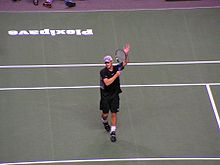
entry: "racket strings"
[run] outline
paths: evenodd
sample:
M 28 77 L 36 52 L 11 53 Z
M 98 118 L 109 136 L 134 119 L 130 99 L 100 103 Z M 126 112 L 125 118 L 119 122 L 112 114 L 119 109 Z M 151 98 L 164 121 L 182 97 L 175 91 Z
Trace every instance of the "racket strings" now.
M 120 63 L 124 61 L 125 59 L 125 52 L 123 50 L 119 49 L 120 50 L 117 50 L 115 54 L 116 54 L 115 57 L 116 61 Z

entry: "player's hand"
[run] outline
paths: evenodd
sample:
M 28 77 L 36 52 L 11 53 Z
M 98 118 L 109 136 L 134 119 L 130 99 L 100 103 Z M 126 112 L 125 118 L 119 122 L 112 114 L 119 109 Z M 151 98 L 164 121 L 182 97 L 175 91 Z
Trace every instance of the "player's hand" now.
M 130 44 L 128 43 L 126 43 L 123 49 L 127 56 L 128 52 L 129 54 L 130 48 Z
M 121 71 L 117 71 L 116 74 L 118 78 L 121 74 Z

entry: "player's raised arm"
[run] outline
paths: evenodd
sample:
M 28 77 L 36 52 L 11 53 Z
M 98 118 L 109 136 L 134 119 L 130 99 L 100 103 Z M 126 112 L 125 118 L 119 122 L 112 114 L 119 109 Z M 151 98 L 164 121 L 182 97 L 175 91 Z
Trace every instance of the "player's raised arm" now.
M 125 60 L 123 62 L 123 66 L 126 66 L 129 61 L 128 55 L 130 51 L 130 44 L 128 43 L 126 43 L 123 49 L 123 50 L 125 53 Z

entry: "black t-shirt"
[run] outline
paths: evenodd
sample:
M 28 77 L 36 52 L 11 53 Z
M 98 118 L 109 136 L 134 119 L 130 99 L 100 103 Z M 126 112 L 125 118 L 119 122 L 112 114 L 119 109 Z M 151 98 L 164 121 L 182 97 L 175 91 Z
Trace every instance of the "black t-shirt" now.
M 118 94 L 122 92 L 120 86 L 120 79 L 118 76 L 113 83 L 108 86 L 105 85 L 103 79 L 108 78 L 108 79 L 114 76 L 119 69 L 120 67 L 121 69 L 119 70 L 122 70 L 123 69 L 122 64 L 118 64 L 120 65 L 113 66 L 113 71 L 109 71 L 106 67 L 101 70 L 100 73 L 100 85 L 101 95 L 104 96 L 111 96 L 115 94 Z

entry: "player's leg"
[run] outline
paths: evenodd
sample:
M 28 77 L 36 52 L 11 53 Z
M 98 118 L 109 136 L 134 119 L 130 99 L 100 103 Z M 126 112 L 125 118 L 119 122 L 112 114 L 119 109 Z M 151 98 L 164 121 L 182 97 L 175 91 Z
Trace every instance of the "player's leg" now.
M 117 117 L 117 113 L 111 113 L 111 120 L 112 126 L 111 124 L 110 138 L 111 141 L 114 142 L 116 141 L 116 129 Z
M 111 132 L 116 131 L 117 117 L 117 112 L 113 112 L 112 114 L 111 112 Z
M 102 122 L 106 131 L 109 132 L 110 130 L 110 126 L 108 122 L 108 120 L 109 108 L 108 103 L 106 99 L 101 98 L 100 103 L 100 110 L 102 110 L 101 117 Z
M 102 118 L 102 122 L 106 131 L 109 132 L 110 132 L 111 127 L 110 126 L 108 122 L 108 114 L 104 113 L 102 113 L 101 120 Z
M 117 118 L 117 114 L 119 107 L 119 99 L 120 101 L 119 95 L 116 95 L 113 99 L 111 103 L 111 127 L 110 136 L 111 136 L 110 138 L 112 142 L 115 142 L 116 140 L 116 132 Z

